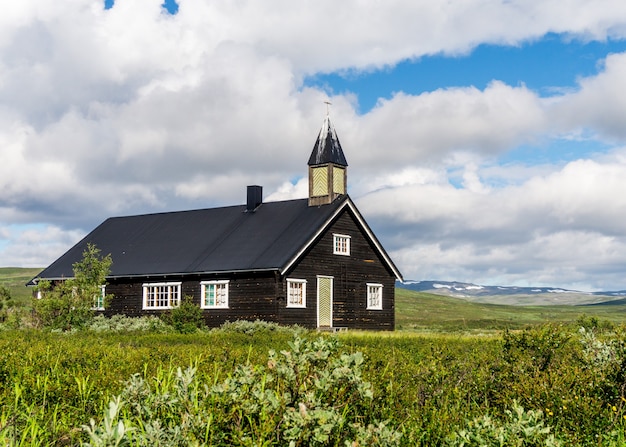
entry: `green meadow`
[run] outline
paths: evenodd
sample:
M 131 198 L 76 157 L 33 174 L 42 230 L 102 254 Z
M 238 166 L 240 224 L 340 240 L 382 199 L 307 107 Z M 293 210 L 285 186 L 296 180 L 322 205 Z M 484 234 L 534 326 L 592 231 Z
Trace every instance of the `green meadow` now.
M 397 330 L 438 331 L 449 332 L 518 329 L 550 323 L 557 324 L 569 324 L 582 317 L 594 317 L 617 324 L 626 323 L 626 305 L 618 304 L 576 306 L 572 305 L 553 306 L 517 306 L 473 303 L 460 299 L 396 288 L 396 326 Z
M 13 299 L 19 306 L 27 306 L 32 296 L 32 289 L 24 285 L 43 270 L 39 268 L 22 268 L 4 267 L 0 269 L 0 286 L 6 286 L 10 291 Z
M 98 319 L 86 329 L 67 333 L 4 325 L 0 333 L 0 445 L 19 446 L 150 446 L 154 445 L 323 446 L 626 446 L 626 336 L 623 306 L 577 306 L 525 307 L 476 304 L 452 298 L 397 289 L 396 332 L 388 333 L 350 331 L 332 334 L 260 323 L 234 323 L 215 329 L 180 335 L 159 320 Z M 22 285 L 38 272 L 0 268 L 0 283 L 10 288 L 17 304 L 27 311 L 31 293 Z

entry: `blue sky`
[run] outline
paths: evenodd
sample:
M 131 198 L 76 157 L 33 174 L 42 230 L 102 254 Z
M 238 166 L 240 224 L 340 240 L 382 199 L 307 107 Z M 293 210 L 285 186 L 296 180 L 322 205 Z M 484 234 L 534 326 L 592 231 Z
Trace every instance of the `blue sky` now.
M 603 62 L 607 55 L 626 51 L 626 40 L 585 41 L 555 34 L 547 34 L 541 38 L 513 46 L 482 44 L 466 54 L 454 56 L 440 54 L 401 61 L 395 66 L 369 71 L 346 70 L 332 73 L 319 73 L 305 78 L 304 85 L 322 89 L 330 94 L 355 94 L 358 99 L 357 113 L 365 114 L 375 107 L 380 99 L 390 99 L 399 91 L 415 95 L 439 89 L 469 86 L 483 89 L 496 79 L 510 85 L 524 85 L 543 97 L 549 97 L 558 91 L 575 90 L 580 79 L 598 74 L 602 69 Z M 608 149 L 602 143 L 595 141 L 561 141 L 557 150 L 550 150 L 546 147 L 524 146 L 515 147 L 499 157 L 501 163 L 521 162 L 532 163 L 562 162 L 573 160 L 591 153 Z
M 60 0 L 49 5 L 19 2 L 6 7 L 0 22 L 0 266 L 46 266 L 107 217 L 244 203 L 246 184 L 263 184 L 266 201 L 306 196 L 306 162 L 326 112 L 324 101 L 332 101 L 330 113 L 349 163 L 349 192 L 407 279 L 457 280 L 484 284 L 555 286 L 586 290 L 626 289 L 626 193 L 626 3 L 616 0 L 572 0 L 565 5 L 559 0 L 437 2 L 395 0 L 382 4 L 376 1 L 222 2 L 191 0 Z
M 322 88 L 334 93 L 354 92 L 359 95 L 359 113 L 366 113 L 377 105 L 379 98 L 389 99 L 397 90 L 415 95 L 433 90 L 458 86 L 474 86 L 483 90 L 492 80 L 499 80 L 511 85 L 523 84 L 543 96 L 550 96 L 556 90 L 575 89 L 580 78 L 596 74 L 601 70 L 602 62 L 608 54 L 626 52 L 626 40 L 584 41 L 554 34 L 548 34 L 539 39 L 512 46 L 481 44 L 469 53 L 456 56 L 440 54 L 402 61 L 394 66 L 373 71 L 345 71 L 315 74 L 306 79 L 305 84 Z

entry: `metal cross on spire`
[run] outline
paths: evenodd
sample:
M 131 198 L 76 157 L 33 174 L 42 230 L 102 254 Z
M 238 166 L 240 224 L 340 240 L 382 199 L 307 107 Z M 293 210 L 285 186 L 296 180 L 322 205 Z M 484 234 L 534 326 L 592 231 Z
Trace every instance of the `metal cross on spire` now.
M 332 106 L 332 103 L 328 100 L 324 101 L 324 102 L 326 105 L 327 116 L 329 116 L 329 108 L 331 104 Z

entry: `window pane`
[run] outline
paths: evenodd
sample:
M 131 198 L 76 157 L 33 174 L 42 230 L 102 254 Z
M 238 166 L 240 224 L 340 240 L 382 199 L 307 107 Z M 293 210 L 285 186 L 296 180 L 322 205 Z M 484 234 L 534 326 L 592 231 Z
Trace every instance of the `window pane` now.
M 170 290 L 170 302 L 168 305 L 172 307 L 177 307 L 179 304 L 180 299 L 179 294 L 179 287 L 175 286 L 167 286 Z
M 301 281 L 288 281 L 288 305 L 293 306 L 305 306 L 305 282 Z
M 382 309 L 382 285 L 367 285 L 367 307 L 371 309 Z
M 164 308 L 177 307 L 180 302 L 180 283 L 173 283 L 171 284 L 166 284 L 144 285 L 145 307 L 148 308 Z
M 227 293 L 226 284 L 219 284 L 218 286 L 217 284 L 216 302 L 216 306 L 225 306 L 227 302 Z
M 214 306 L 215 304 L 215 285 L 213 284 L 208 284 L 210 285 L 206 285 L 206 305 L 209 306 Z
M 341 254 L 350 255 L 350 237 L 343 235 L 334 235 L 334 254 Z
M 97 310 L 101 310 L 104 309 L 105 301 L 105 286 L 101 286 L 99 294 L 95 295 L 94 298 L 93 309 Z
M 221 280 L 216 281 L 210 281 L 202 282 L 202 308 L 228 308 L 228 293 L 229 281 Z

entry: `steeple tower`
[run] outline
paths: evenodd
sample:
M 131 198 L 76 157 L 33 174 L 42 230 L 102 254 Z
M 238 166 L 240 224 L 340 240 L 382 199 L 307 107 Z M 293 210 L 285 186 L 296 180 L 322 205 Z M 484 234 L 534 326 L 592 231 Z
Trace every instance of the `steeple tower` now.
M 315 206 L 329 204 L 339 196 L 347 193 L 347 162 L 334 128 L 331 123 L 327 112 L 327 114 L 321 129 L 308 162 L 309 170 L 309 206 Z

